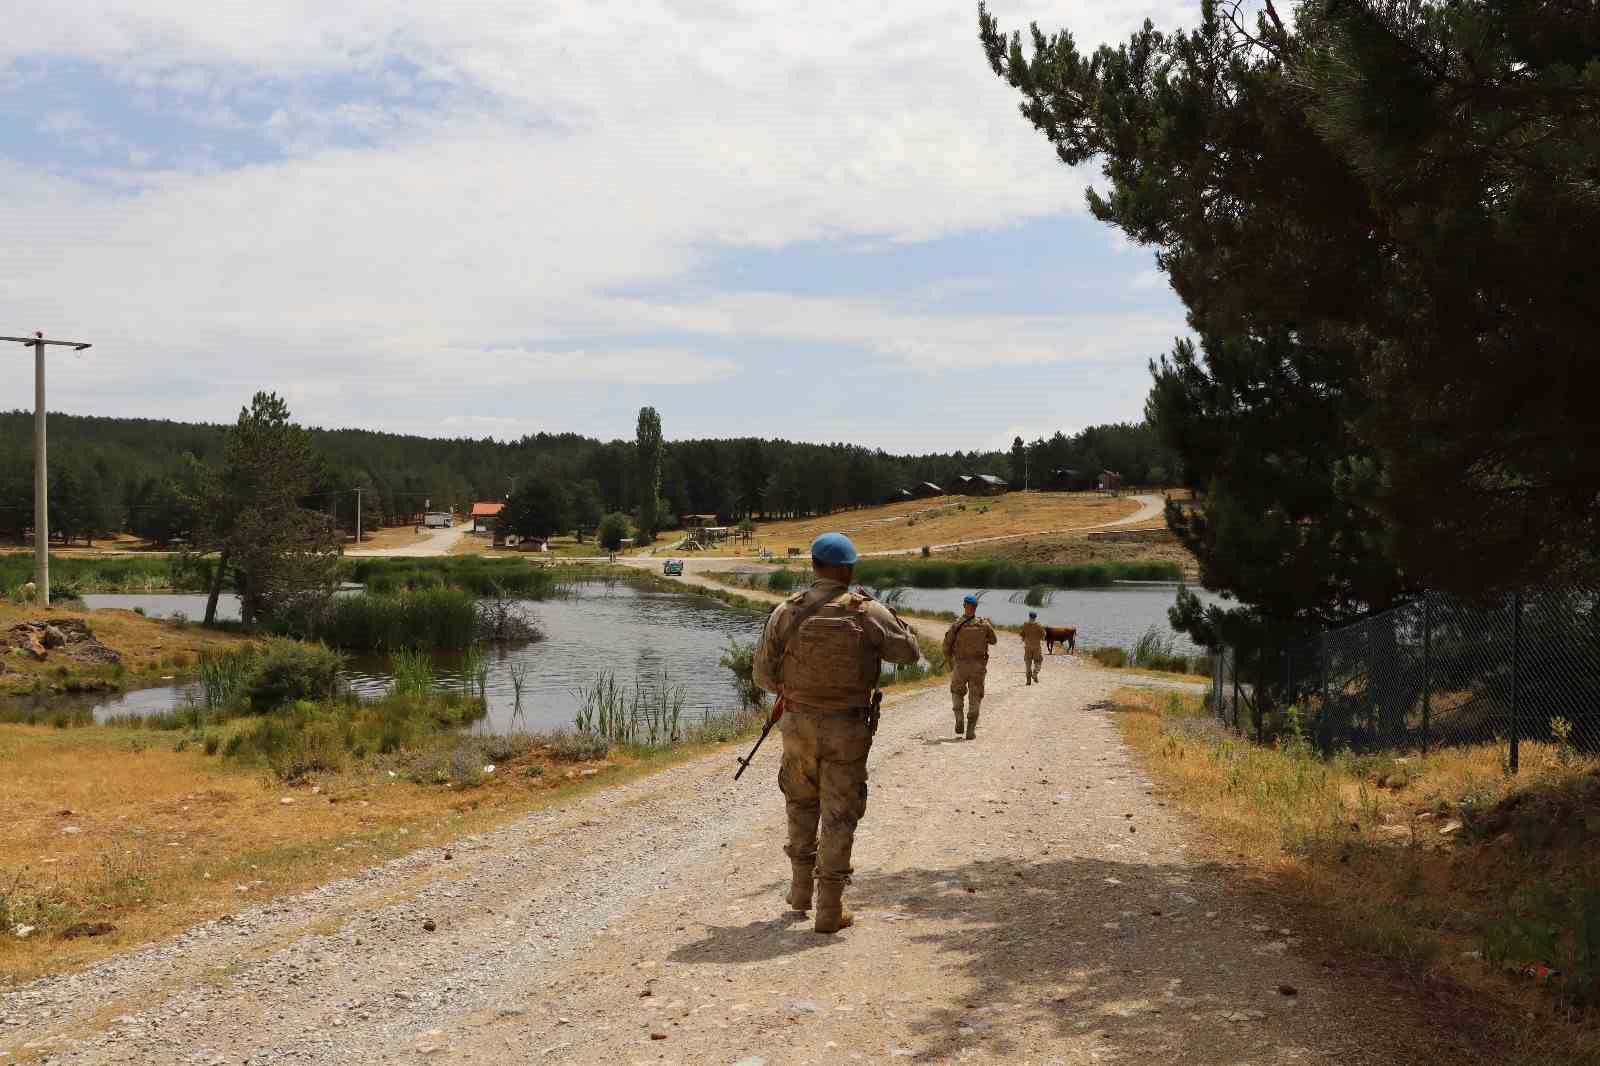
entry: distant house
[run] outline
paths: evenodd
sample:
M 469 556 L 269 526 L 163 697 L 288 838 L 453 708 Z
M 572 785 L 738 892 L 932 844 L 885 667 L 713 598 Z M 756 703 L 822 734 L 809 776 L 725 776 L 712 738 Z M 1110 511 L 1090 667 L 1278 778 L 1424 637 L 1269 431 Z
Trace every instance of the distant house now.
M 962 491 L 964 495 L 975 496 L 997 496 L 1002 495 L 1009 491 L 1009 484 L 1003 479 L 991 474 L 979 474 L 963 477 L 964 487 Z
M 915 499 L 912 490 L 903 488 L 891 492 L 883 502 L 887 504 L 891 504 L 911 501 Z
M 923 499 L 945 495 L 945 490 L 936 484 L 926 481 L 913 484 L 908 491 L 911 497 L 915 499 Z
M 714 514 L 687 514 L 679 516 L 680 529 L 691 530 L 718 525 L 718 516 Z
M 1104 470 L 1098 475 L 1097 486 L 1100 491 L 1119 491 L 1123 486 L 1123 477 L 1119 472 Z
M 472 523 L 471 532 L 477 534 L 487 533 L 494 534 L 498 525 L 498 517 L 507 505 L 502 501 L 480 501 L 474 503 L 470 512 Z
M 1096 479 L 1078 470 L 1063 468 L 1058 468 L 1051 471 L 1050 475 L 1040 487 L 1040 491 L 1053 492 L 1064 492 L 1087 491 L 1096 488 Z

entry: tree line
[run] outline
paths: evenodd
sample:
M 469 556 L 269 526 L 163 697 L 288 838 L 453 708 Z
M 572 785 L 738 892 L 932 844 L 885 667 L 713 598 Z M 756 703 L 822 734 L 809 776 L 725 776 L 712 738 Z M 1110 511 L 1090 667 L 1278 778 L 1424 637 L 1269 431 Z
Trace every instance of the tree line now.
M 1239 608 L 1207 611 L 1181 597 L 1173 621 L 1201 641 L 1263 650 L 1386 609 L 1428 587 L 1480 602 L 1531 582 L 1600 582 L 1600 420 L 1585 388 L 1600 320 L 1590 263 L 1600 236 L 1600 7 L 1515 0 L 1306 0 L 1287 20 L 1275 8 L 1203 0 L 1191 31 L 1144 27 L 1123 44 L 1082 51 L 1070 32 L 1008 34 L 980 3 L 978 33 L 990 67 L 1021 94 L 1021 112 L 1068 165 L 1098 161 L 1107 192 L 1086 191 L 1090 212 L 1154 252 L 1186 310 L 1193 335 L 1153 362 L 1147 420 L 1181 459 L 1183 480 L 1206 494 L 1203 510 L 1169 509 L 1169 525 L 1196 556 L 1205 586 L 1234 595 Z
M 554 528 L 595 530 L 607 514 L 625 515 L 634 528 L 661 528 L 681 514 L 714 514 L 724 521 L 811 515 L 882 503 L 900 489 L 925 480 L 949 488 L 959 473 L 994 473 L 1022 485 L 1023 474 L 1007 452 L 975 450 L 900 456 L 855 445 L 750 438 L 665 440 L 659 414 L 646 407 L 637 439 L 603 441 L 573 433 L 537 433 L 514 440 L 443 439 L 351 429 L 304 429 L 312 460 L 304 501 L 346 530 L 355 528 L 355 489 L 361 489 L 362 525 L 369 530 L 390 522 L 405 523 L 428 508 L 465 512 L 474 500 L 519 500 L 533 511 L 559 519 Z M 195 517 L 188 506 L 210 470 L 221 464 L 233 426 L 53 414 L 49 414 L 52 530 L 75 539 L 125 530 L 160 544 L 191 535 Z M 1034 485 L 1053 467 L 1117 468 L 1133 483 L 1161 483 L 1176 472 L 1176 458 L 1149 425 L 1102 425 L 1037 440 L 1028 446 Z M 0 413 L 0 534 L 16 537 L 32 525 L 32 415 L 27 412 Z M 525 523 L 529 535 L 546 523 L 541 519 Z

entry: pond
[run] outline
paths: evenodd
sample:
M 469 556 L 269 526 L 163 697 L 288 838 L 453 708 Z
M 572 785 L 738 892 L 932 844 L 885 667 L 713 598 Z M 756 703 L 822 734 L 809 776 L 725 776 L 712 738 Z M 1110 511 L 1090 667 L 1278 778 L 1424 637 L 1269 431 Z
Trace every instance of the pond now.
M 1166 611 L 1174 604 L 1178 584 L 1159 582 L 1123 582 L 1107 587 L 1055 591 L 1047 604 L 1031 608 L 1022 602 L 1023 592 L 1003 589 L 985 591 L 978 612 L 1000 625 L 1020 625 L 1026 621 L 1029 611 L 1037 611 L 1041 625 L 1076 626 L 1078 648 L 1113 645 L 1129 649 L 1152 624 L 1173 637 L 1180 654 L 1198 654 L 1200 649 L 1170 628 Z M 907 609 L 932 612 L 960 612 L 964 595 L 976 589 L 907 589 L 902 604 Z M 1200 588 L 1190 587 L 1207 605 L 1226 603 L 1221 598 Z
M 623 583 L 581 583 L 568 596 L 518 605 L 543 628 L 547 639 L 530 645 L 487 649 L 489 714 L 475 727 L 479 732 L 542 731 L 571 727 L 579 702 L 576 689 L 608 670 L 630 692 L 636 682 L 653 691 L 663 683 L 684 688 L 686 717 L 734 709 L 738 701 L 732 674 L 719 661 L 731 637 L 748 641 L 757 637 L 764 620 L 699 595 L 643 589 Z M 193 685 L 171 685 L 139 690 L 93 701 L 97 720 L 124 714 L 146 715 L 172 709 L 198 693 Z M 84 597 L 90 607 L 142 608 L 149 617 L 167 617 L 180 610 L 194 619 L 203 616 L 204 597 L 173 594 Z M 352 655 L 345 675 L 353 690 L 364 696 L 380 696 L 393 681 L 386 655 Z M 437 684 L 461 685 L 460 655 L 433 656 Z M 527 666 L 519 714 L 512 677 L 515 665 Z

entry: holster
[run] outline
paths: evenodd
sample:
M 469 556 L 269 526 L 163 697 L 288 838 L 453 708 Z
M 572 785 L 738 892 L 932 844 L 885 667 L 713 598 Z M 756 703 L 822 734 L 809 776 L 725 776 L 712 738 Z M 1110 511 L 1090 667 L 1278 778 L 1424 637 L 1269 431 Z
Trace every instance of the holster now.
M 881 714 L 881 705 L 884 693 L 880 690 L 875 690 L 865 713 L 870 735 L 875 735 L 878 727 Z

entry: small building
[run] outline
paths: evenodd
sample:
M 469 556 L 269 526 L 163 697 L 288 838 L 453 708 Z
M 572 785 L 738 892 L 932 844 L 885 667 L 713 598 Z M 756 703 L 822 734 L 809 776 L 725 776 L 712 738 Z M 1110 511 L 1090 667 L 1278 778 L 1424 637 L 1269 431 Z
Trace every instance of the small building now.
M 717 526 L 719 517 L 715 514 L 687 514 L 679 516 L 680 529 L 691 530 Z
M 1096 487 L 1096 480 L 1079 470 L 1064 468 L 1058 468 L 1051 471 L 1050 475 L 1039 488 L 1040 491 L 1051 492 L 1069 492 L 1088 491 Z
M 507 505 L 502 501 L 480 501 L 474 503 L 471 510 L 471 517 L 472 523 L 471 532 L 475 534 L 494 533 L 498 525 L 498 517 Z
M 909 493 L 912 499 L 924 499 L 946 495 L 945 490 L 936 484 L 924 480 L 909 487 Z
M 915 498 L 911 490 L 903 488 L 892 492 L 882 501 L 886 504 L 892 504 L 911 501 Z
M 1124 484 L 1122 474 L 1104 469 L 1097 478 L 1097 486 L 1100 491 L 1112 492 L 1121 490 Z
M 961 479 L 964 483 L 962 491 L 962 495 L 975 496 L 997 496 L 1002 495 L 1009 491 L 1009 484 L 1003 479 L 991 474 L 979 474 L 977 475 L 965 476 Z
M 427 528 L 450 528 L 452 524 L 452 516 L 449 512 L 435 511 L 424 512 L 422 525 Z

